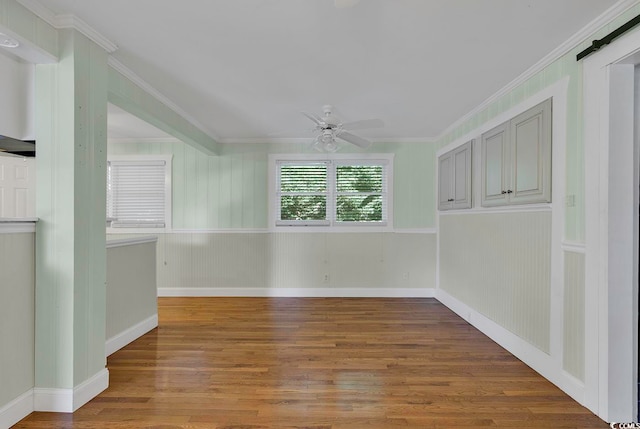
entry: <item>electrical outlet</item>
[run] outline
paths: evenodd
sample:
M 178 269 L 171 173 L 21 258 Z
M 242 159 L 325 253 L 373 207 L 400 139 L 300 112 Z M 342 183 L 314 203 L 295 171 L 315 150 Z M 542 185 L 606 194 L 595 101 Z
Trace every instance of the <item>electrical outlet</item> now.
M 325 274 L 324 277 L 323 281 L 325 282 L 323 283 L 329 283 L 330 279 L 330 278 L 329 274 Z
M 402 275 L 402 279 L 405 280 L 409 280 L 409 272 L 403 272 Z
M 575 195 L 567 195 L 565 199 L 566 201 L 566 207 L 575 207 Z

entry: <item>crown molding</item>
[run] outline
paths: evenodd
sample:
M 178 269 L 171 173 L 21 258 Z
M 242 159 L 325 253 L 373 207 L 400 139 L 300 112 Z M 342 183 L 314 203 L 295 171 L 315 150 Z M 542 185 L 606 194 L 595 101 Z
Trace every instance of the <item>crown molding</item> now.
M 298 137 L 276 138 L 271 138 L 267 137 L 263 138 L 259 137 L 247 137 L 243 138 L 241 137 L 239 138 L 222 138 L 217 141 L 223 144 L 309 144 L 314 143 L 315 137 Z
M 174 137 L 168 137 L 146 138 L 132 138 L 128 137 L 126 138 L 108 138 L 107 141 L 109 143 L 120 143 L 124 144 L 143 143 L 157 144 L 170 143 L 182 143 L 182 141 Z
M 110 54 L 114 52 L 118 49 L 118 46 L 79 18 L 77 16 L 68 14 L 70 15 L 57 15 L 55 18 L 55 27 L 59 29 L 75 29 L 87 37 L 101 47 L 108 53 Z
M 246 137 L 248 138 L 223 138 L 218 140 L 219 143 L 226 144 L 311 144 L 315 141 L 315 137 L 297 137 L 275 138 Z M 388 138 L 370 138 L 369 140 L 376 144 L 430 144 L 434 143 L 433 139 L 427 138 Z
M 108 65 L 148 93 L 177 114 L 217 142 L 221 140 L 213 131 L 204 126 L 198 121 L 181 108 L 146 81 L 118 60 L 112 56 L 109 56 L 108 61 Z
M 640 3 L 640 0 L 620 0 L 602 14 L 585 26 L 527 70 L 472 110 L 454 122 L 438 135 L 430 139 L 432 141 L 439 141 L 458 127 L 478 113 L 507 94 L 512 91 L 532 77 L 585 41 L 594 33 L 633 6 Z
M 38 0 L 15 0 L 34 14 L 52 26 L 57 29 L 75 29 L 104 49 L 107 53 L 111 54 L 117 50 L 118 46 L 89 25 L 74 15 L 69 14 L 63 15 L 57 15 L 45 6 Z

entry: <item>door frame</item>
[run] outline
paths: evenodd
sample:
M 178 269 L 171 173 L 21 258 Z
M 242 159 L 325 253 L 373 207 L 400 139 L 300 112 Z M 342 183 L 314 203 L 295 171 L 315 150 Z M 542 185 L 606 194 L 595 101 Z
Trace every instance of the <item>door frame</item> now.
M 585 405 L 606 421 L 631 422 L 637 418 L 638 301 L 638 176 L 637 145 L 634 141 L 634 64 L 640 64 L 640 30 L 622 37 L 607 47 L 583 60 L 585 180 L 585 382 L 586 391 Z

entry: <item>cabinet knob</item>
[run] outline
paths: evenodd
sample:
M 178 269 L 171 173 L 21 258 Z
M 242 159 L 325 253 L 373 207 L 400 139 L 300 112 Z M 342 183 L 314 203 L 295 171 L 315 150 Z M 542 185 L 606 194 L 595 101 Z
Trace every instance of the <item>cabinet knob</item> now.
M 508 194 L 510 194 L 514 192 L 512 190 L 508 190 L 507 193 Z
M 503 191 L 505 190 L 501 191 L 501 194 L 506 194 L 507 192 L 508 191 Z
M 452 202 L 455 200 L 452 198 L 447 200 L 448 202 Z

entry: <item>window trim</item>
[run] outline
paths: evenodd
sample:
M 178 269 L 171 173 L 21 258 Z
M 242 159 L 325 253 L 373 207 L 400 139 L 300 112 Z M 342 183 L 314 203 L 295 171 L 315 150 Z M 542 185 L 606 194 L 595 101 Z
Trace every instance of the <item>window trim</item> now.
M 172 161 L 173 155 L 164 155 L 108 155 L 107 162 L 116 161 L 138 161 L 142 162 L 147 161 L 165 161 L 165 227 L 111 227 L 109 221 L 106 230 L 107 234 L 157 233 L 172 232 Z
M 395 155 L 391 153 L 362 153 L 339 154 L 334 153 L 330 154 L 269 154 L 268 201 L 268 230 L 274 232 L 388 232 L 393 230 L 393 167 Z M 287 162 L 314 162 L 329 161 L 334 162 L 338 165 L 347 164 L 351 161 L 356 162 L 369 162 L 382 161 L 386 163 L 387 188 L 386 193 L 386 211 L 387 217 L 386 222 L 377 223 L 373 222 L 338 222 L 334 220 L 303 223 L 294 223 L 278 220 L 277 216 L 278 182 L 278 162 Z M 333 201 L 327 201 L 327 212 L 332 214 L 334 210 Z M 329 186 L 334 187 L 334 177 L 328 177 Z M 334 189 L 330 188 L 330 193 L 332 196 Z M 333 200 L 333 196 L 328 199 Z

